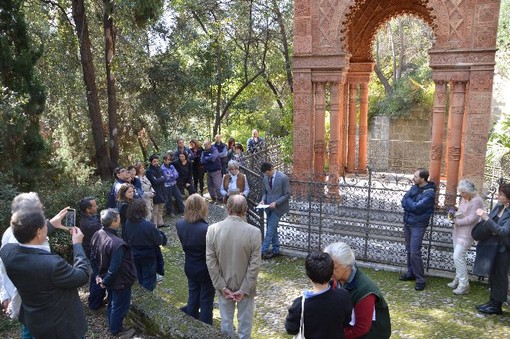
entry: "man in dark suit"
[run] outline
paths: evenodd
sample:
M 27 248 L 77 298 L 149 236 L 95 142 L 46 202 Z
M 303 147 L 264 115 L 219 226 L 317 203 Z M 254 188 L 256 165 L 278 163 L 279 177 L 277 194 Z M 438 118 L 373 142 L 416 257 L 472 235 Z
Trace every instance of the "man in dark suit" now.
M 261 171 L 264 175 L 263 182 L 265 192 L 260 203 L 262 204 L 269 205 L 266 211 L 267 224 L 265 236 L 262 245 L 262 259 L 270 259 L 276 256 L 280 255 L 279 250 L 278 226 L 280 218 L 289 211 L 290 189 L 290 185 L 288 177 L 283 173 L 276 170 L 271 163 L 264 162 L 261 166 Z M 272 245 L 272 252 L 269 252 L 270 245 Z
M 102 226 L 97 215 L 97 211 L 98 207 L 95 198 L 91 196 L 86 196 L 80 202 L 81 219 L 79 227 L 84 235 L 82 245 L 86 255 L 90 261 L 91 249 L 91 240 L 95 233 L 100 230 Z M 89 291 L 88 304 L 90 309 L 94 311 L 100 311 L 104 305 L 103 301 L 106 295 L 106 290 L 96 283 L 96 279 L 95 276 L 91 275 L 89 283 Z
M 87 283 L 89 276 L 89 265 L 82 246 L 83 235 L 79 228 L 74 227 L 71 231 L 74 255 L 74 266 L 69 265 L 64 259 L 57 255 L 49 252 L 43 245 L 46 241 L 47 231 L 46 221 L 41 208 L 27 208 L 14 213 L 11 219 L 11 225 L 14 235 L 20 244 L 9 243 L 0 250 L 0 256 L 5 266 L 8 275 L 18 290 L 22 300 L 22 304 L 19 319 L 30 331 L 35 338 L 83 338 L 87 330 L 87 324 L 77 288 Z

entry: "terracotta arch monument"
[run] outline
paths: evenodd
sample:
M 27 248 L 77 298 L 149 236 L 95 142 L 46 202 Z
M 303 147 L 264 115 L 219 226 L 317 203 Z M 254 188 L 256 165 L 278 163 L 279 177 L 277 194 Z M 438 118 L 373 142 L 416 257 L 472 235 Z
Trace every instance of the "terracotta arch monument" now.
M 500 0 L 294 0 L 294 109 L 293 118 L 294 146 L 293 173 L 300 177 L 319 176 L 324 172 L 326 155 L 329 155 L 329 178 L 336 181 L 338 174 L 344 171 L 363 171 L 367 165 L 367 135 L 368 85 L 373 69 L 371 46 L 378 27 L 395 16 L 407 14 L 417 17 L 428 23 L 434 32 L 435 40 L 429 54 L 435 89 L 431 134 L 430 161 L 431 181 L 440 181 L 442 163 L 446 165 L 447 192 L 456 193 L 457 180 L 462 176 L 470 177 L 480 184 L 483 178 L 486 148 L 489 127 L 496 46 L 496 38 Z M 328 100 L 330 104 L 330 141 L 326 148 L 325 137 L 325 110 Z M 448 122 L 444 120 L 448 109 Z

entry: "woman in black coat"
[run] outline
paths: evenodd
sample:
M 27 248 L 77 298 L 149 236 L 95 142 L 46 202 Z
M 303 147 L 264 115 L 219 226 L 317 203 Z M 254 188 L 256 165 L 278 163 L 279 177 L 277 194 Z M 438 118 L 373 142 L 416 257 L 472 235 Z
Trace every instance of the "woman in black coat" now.
M 206 263 L 206 236 L 208 224 L 205 220 L 208 213 L 208 204 L 203 197 L 197 194 L 193 194 L 186 200 L 184 214 L 184 218 L 178 221 L 176 225 L 178 235 L 185 253 L 185 263 L 184 270 L 188 280 L 188 285 L 189 293 L 187 306 L 183 309 L 187 314 L 208 324 L 212 324 L 213 304 L 215 292 L 212 282 L 209 275 Z
M 192 165 L 191 161 L 188 161 L 188 155 L 186 152 L 178 153 L 178 160 L 174 164 L 175 168 L 179 175 L 176 182 L 178 188 L 183 198 L 185 193 L 184 190 L 187 189 L 190 196 L 196 192 L 193 183 L 193 178 Z
M 129 206 L 127 212 L 127 220 L 122 233 L 123 240 L 131 247 L 133 255 L 139 284 L 148 290 L 153 291 L 156 285 L 156 274 L 158 269 L 158 265 L 162 265 L 162 259 L 160 246 L 167 244 L 167 238 L 165 234 L 156 228 L 153 223 L 145 219 L 148 213 L 146 203 L 141 199 L 136 199 Z
M 498 203 L 488 215 L 484 209 L 478 209 L 477 213 L 482 220 L 473 230 L 472 234 L 474 239 L 479 241 L 477 247 L 477 253 L 475 261 L 474 273 L 477 275 L 489 275 L 490 295 L 490 299 L 488 303 L 476 306 L 477 310 L 486 314 L 502 314 L 502 303 L 507 300 L 508 280 L 508 275 L 510 264 L 510 184 L 503 184 L 499 186 Z

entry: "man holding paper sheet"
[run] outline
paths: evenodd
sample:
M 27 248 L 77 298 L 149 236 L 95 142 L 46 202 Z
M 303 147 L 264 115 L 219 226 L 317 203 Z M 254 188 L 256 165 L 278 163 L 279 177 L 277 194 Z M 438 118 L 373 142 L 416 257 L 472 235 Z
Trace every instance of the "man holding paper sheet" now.
M 280 218 L 289 211 L 290 189 L 290 185 L 288 177 L 283 173 L 276 170 L 271 163 L 264 162 L 261 166 L 261 171 L 264 175 L 263 181 L 264 189 L 264 193 L 261 201 L 259 205 L 268 205 L 266 209 L 265 208 L 266 214 L 267 224 L 265 236 L 262 245 L 262 259 L 270 259 L 280 255 L 279 251 L 278 226 Z M 270 253 L 269 248 L 272 244 L 272 250 Z

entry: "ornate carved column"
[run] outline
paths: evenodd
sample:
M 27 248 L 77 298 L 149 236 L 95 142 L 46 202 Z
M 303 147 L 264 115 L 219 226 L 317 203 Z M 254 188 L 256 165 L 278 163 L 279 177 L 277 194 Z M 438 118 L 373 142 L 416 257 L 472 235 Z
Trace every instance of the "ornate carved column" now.
M 447 84 L 443 81 L 435 81 L 434 105 L 433 112 L 432 131 L 430 157 L 430 181 L 433 181 L 437 185 L 439 185 L 441 176 L 441 169 L 443 146 L 444 127 L 446 108 L 446 94 Z
M 293 177 L 301 179 L 309 179 L 313 170 L 313 123 L 312 119 L 313 105 L 312 75 L 311 70 L 301 69 L 294 71 L 294 99 L 293 130 L 294 136 L 293 143 L 293 150 L 302 150 L 293 152 Z
M 336 162 L 337 168 L 337 172 L 339 175 L 343 175 L 345 170 L 344 166 L 345 162 L 345 137 L 346 133 L 345 128 L 346 125 L 345 120 L 346 115 L 345 94 L 345 78 L 341 82 L 332 84 L 331 91 L 331 111 L 338 110 L 338 154 Z
M 339 161 L 339 155 L 341 152 L 340 146 L 342 143 L 340 139 L 341 138 L 339 126 L 340 126 L 340 113 L 339 115 L 340 102 L 339 83 L 331 83 L 331 92 L 330 105 L 331 109 L 330 114 L 330 140 L 329 151 L 330 155 L 329 162 L 329 183 L 336 184 L 338 179 L 339 167 L 338 165 Z
M 314 164 L 314 173 L 316 177 L 323 179 L 324 175 L 325 163 L 325 95 L 325 82 L 320 82 L 315 84 L 315 132 L 314 151 L 315 155 Z
M 461 152 L 462 134 L 464 117 L 465 103 L 465 98 L 466 82 L 462 82 L 458 81 L 453 83 L 450 107 L 450 118 L 451 126 L 449 126 L 448 161 L 446 192 L 445 205 L 455 205 L 459 172 L 459 167 L 461 156 Z
M 360 113 L 359 136 L 359 140 L 358 163 L 358 171 L 365 173 L 367 165 L 367 155 L 368 133 L 368 81 L 366 82 L 362 82 L 360 86 L 361 89 L 360 94 Z
M 347 171 L 352 173 L 355 169 L 355 154 L 356 148 L 357 112 L 357 105 L 358 83 L 349 82 L 349 111 L 348 134 L 348 140 L 347 163 Z
M 343 143 L 343 154 L 341 159 L 338 160 L 342 163 L 343 172 L 345 172 L 347 168 L 348 139 L 349 111 L 349 85 L 347 81 L 343 87 L 343 107 L 342 109 L 344 113 L 343 120 L 343 130 L 341 136 Z

